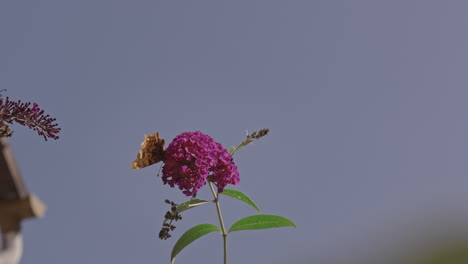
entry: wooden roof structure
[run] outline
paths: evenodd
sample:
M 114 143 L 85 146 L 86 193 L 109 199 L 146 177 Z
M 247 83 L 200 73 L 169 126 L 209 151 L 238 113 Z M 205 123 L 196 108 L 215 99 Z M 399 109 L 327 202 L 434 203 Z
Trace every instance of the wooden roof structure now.
M 27 197 L 28 193 L 25 185 L 21 177 L 15 161 L 11 150 L 5 138 L 0 141 L 0 201 L 14 200 L 23 199 Z
M 6 139 L 1 137 L 0 142 L 0 229 L 4 232 L 11 230 L 20 230 L 20 223 L 23 219 L 35 217 L 41 217 L 45 212 L 45 205 L 36 197 L 28 192 L 15 161 L 11 150 Z

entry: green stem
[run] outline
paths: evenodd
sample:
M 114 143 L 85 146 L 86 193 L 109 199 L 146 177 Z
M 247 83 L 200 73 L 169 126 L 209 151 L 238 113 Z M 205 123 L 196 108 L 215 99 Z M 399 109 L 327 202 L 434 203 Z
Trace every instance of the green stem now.
M 227 264 L 227 233 L 225 228 L 224 223 L 221 212 L 221 210 L 219 202 L 218 195 L 214 189 L 211 181 L 208 181 L 209 185 L 210 188 L 213 195 L 215 204 L 216 204 L 217 212 L 221 228 L 222 231 L 224 255 L 224 264 Z

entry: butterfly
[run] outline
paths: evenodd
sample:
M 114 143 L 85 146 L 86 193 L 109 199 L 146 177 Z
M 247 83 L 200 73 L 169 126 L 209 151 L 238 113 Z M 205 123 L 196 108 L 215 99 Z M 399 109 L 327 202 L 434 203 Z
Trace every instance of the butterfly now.
M 158 132 L 148 135 L 145 134 L 145 140 L 141 143 L 142 149 L 138 151 L 137 158 L 132 162 L 131 167 L 133 169 L 140 169 L 157 163 L 163 160 L 164 152 L 164 139 L 160 138 Z

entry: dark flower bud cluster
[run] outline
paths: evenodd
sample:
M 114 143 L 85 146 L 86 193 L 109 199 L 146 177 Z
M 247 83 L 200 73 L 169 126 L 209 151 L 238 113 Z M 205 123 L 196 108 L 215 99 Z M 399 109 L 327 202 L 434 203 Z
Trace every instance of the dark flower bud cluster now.
M 236 151 L 250 144 L 255 140 L 253 139 L 257 139 L 257 140 L 265 136 L 269 133 L 269 129 L 265 128 L 254 132 L 250 134 L 247 133 L 246 139 L 241 142 L 237 147 L 231 147 L 230 152 L 232 156 Z
M 250 139 L 260 139 L 262 137 L 267 135 L 269 131 L 269 129 L 260 129 L 262 130 L 255 131 L 251 134 L 247 135 L 247 138 Z
M 165 200 L 166 203 L 171 205 L 171 211 L 167 211 L 165 215 L 165 219 L 163 223 L 163 227 L 159 233 L 159 237 L 161 240 L 165 240 L 171 237 L 172 236 L 168 233 L 173 230 L 177 227 L 172 224 L 173 221 L 177 221 L 182 219 L 182 217 L 177 210 L 177 208 L 178 204 L 176 204 L 172 201 L 168 200 Z M 166 222 L 170 221 L 169 222 L 169 223 Z
M 12 101 L 7 97 L 4 99 L 0 98 L 0 137 L 9 137 L 13 134 L 9 126 L 15 122 L 21 125 L 26 126 L 34 130 L 47 141 L 48 138 L 57 139 L 60 137 L 56 135 L 61 129 L 57 127 L 56 119 L 44 114 L 44 110 L 41 110 L 36 103 L 31 104 L 30 102 Z

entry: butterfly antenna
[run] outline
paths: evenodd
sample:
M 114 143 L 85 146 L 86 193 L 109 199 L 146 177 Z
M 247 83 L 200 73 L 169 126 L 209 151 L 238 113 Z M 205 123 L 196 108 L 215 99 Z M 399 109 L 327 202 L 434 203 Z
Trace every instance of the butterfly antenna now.
M 162 169 L 162 164 L 161 164 L 158 171 L 157 176 L 158 177 L 159 177 Z

